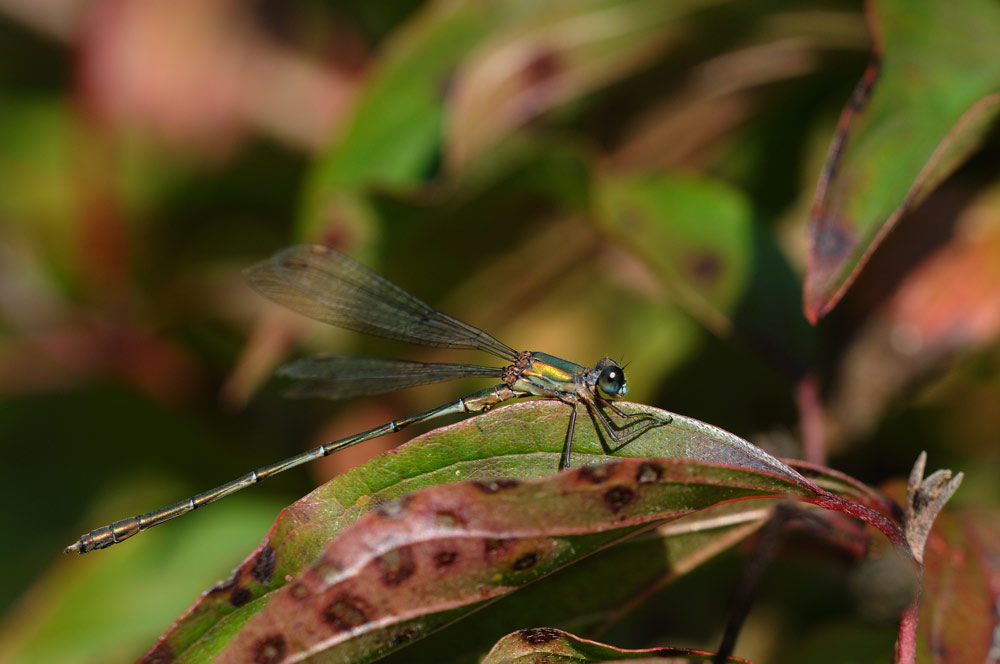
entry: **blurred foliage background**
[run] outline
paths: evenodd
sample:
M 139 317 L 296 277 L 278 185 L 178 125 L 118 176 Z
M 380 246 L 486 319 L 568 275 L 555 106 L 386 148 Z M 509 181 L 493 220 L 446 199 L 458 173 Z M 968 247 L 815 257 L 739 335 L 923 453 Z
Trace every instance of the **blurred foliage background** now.
M 517 349 L 544 350 L 588 365 L 606 355 L 628 362 L 630 398 L 711 422 L 783 456 L 818 460 L 873 485 L 906 474 L 921 449 L 933 465 L 967 473 L 956 502 L 994 509 L 1000 501 L 1000 408 L 1000 186 L 995 133 L 980 132 L 931 177 L 906 150 L 914 141 L 868 126 L 865 146 L 880 145 L 857 179 L 886 198 L 897 227 L 882 221 L 856 244 L 875 250 L 839 305 L 813 327 L 802 312 L 804 274 L 822 265 L 807 241 L 807 222 L 838 120 L 870 61 L 880 5 L 840 1 L 584 0 L 481 2 L 300 2 L 209 0 L 0 0 L 0 533 L 1 660 L 40 662 L 128 661 L 141 654 L 198 593 L 226 574 L 264 535 L 278 510 L 335 474 L 415 435 L 381 439 L 300 469 L 98 555 L 68 559 L 60 551 L 83 531 L 184 497 L 316 444 L 455 398 L 477 385 L 440 385 L 344 404 L 289 402 L 269 379 L 276 366 L 298 354 L 330 350 L 452 361 L 476 358 L 372 340 L 309 322 L 263 301 L 243 283 L 241 270 L 289 243 L 320 240 L 356 257 L 435 306 L 490 332 Z M 886 661 L 897 625 L 865 619 L 848 589 L 849 566 L 828 556 L 798 553 L 774 570 L 736 653 L 760 661 L 815 661 L 835 643 L 855 643 L 855 661 Z M 997 91 L 996 52 L 931 21 L 930 29 L 900 47 L 939 66 L 925 81 L 883 75 L 903 113 L 935 149 L 954 125 L 933 115 L 953 88 L 975 101 Z M 717 559 L 662 592 L 607 638 L 620 646 L 715 644 L 745 551 Z M 965 0 L 962 19 L 987 31 L 994 16 Z M 961 66 L 947 70 L 939 53 L 954 48 Z

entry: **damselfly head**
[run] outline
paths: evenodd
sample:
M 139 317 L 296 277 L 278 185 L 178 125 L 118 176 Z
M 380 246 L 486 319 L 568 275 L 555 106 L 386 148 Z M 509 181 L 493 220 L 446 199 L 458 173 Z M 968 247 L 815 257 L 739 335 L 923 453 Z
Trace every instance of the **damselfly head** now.
M 597 388 L 604 396 L 613 397 L 624 396 L 627 392 L 627 387 L 626 380 L 623 369 L 619 365 L 609 358 L 604 358 L 598 362 L 595 368 L 599 373 L 596 384 Z

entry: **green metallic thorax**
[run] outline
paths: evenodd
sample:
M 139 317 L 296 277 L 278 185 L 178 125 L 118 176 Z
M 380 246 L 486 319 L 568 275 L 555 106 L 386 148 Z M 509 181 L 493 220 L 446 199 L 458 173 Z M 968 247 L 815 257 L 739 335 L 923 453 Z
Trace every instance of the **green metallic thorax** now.
M 581 378 L 587 370 L 583 366 L 554 356 L 539 352 L 531 353 L 531 360 L 528 366 L 520 371 L 518 378 L 512 387 L 516 390 L 522 391 L 538 396 L 555 396 L 559 394 L 571 394 L 575 392 Z

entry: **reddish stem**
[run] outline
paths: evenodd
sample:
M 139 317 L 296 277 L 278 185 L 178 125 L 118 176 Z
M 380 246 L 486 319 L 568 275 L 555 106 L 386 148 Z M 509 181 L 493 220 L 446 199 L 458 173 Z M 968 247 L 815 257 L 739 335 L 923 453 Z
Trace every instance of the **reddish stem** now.
M 896 645 L 894 664 L 916 664 L 916 643 L 918 612 L 920 595 L 919 589 L 912 602 L 904 611 L 901 617 L 898 639 Z
M 820 397 L 820 388 L 818 379 L 814 374 L 810 373 L 802 377 L 796 385 L 795 396 L 800 419 L 801 437 L 804 457 L 806 461 L 822 466 L 826 466 L 826 450 L 824 436 L 823 414 Z
M 876 528 L 886 536 L 895 547 L 909 558 L 916 561 L 901 528 L 887 516 L 859 503 L 829 493 L 825 491 L 806 499 L 809 502 L 831 510 L 837 511 L 862 520 Z

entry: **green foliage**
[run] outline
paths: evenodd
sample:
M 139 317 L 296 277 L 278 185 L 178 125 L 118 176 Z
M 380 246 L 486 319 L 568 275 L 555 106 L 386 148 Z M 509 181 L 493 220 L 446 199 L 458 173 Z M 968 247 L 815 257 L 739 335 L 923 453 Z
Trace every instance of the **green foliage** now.
M 276 366 L 299 354 L 332 351 L 482 363 L 484 358 L 368 339 L 273 310 L 244 284 L 241 271 L 289 243 L 324 242 L 362 261 L 436 307 L 520 349 L 539 350 L 589 365 L 607 355 L 628 363 L 629 399 L 726 428 L 781 458 L 840 498 L 814 502 L 847 512 L 856 505 L 883 516 L 882 530 L 911 533 L 886 493 L 903 504 L 898 484 L 869 489 L 906 475 L 923 449 L 932 465 L 966 473 L 958 510 L 946 511 L 927 538 L 915 644 L 923 661 L 985 661 L 997 580 L 1000 428 L 1000 185 L 995 127 L 1000 70 L 997 5 L 987 0 L 731 3 L 704 0 L 433 1 L 417 3 L 114 3 L 0 9 L 0 661 L 23 662 L 133 662 L 166 635 L 153 654 L 205 661 L 259 627 L 271 599 L 354 536 L 374 507 L 413 494 L 418 501 L 502 476 L 538 483 L 538 533 L 554 553 L 537 578 L 515 578 L 516 594 L 488 593 L 457 608 L 440 599 L 411 623 L 360 638 L 346 647 L 354 660 L 477 662 L 496 646 L 492 657 L 543 661 L 641 659 L 654 645 L 714 651 L 727 619 L 727 604 L 772 512 L 763 499 L 720 505 L 662 524 L 630 522 L 626 533 L 594 522 L 572 535 L 561 531 L 586 509 L 559 512 L 554 472 L 564 436 L 567 408 L 558 403 L 515 405 L 432 432 L 397 451 L 367 460 L 421 433 L 368 442 L 84 559 L 60 550 L 81 531 L 188 496 L 321 442 L 351 434 L 480 389 L 484 384 L 442 384 L 345 404 L 288 402 L 269 381 Z M 851 578 L 881 559 L 890 542 L 829 510 L 813 509 L 786 531 L 734 654 L 752 661 L 887 661 L 901 621 L 873 622 L 880 589 L 851 594 Z M 608 449 L 584 415 L 578 423 L 576 455 L 582 465 L 615 459 L 685 459 L 721 483 L 777 471 L 750 454 L 712 457 L 712 435 L 745 452 L 744 441 L 717 428 L 705 437 L 659 429 L 620 449 Z M 170 624 L 220 579 L 243 580 L 268 542 L 281 546 L 271 580 L 208 595 L 171 629 Z M 683 491 L 659 504 L 657 522 L 734 497 Z M 557 627 L 532 643 L 519 630 Z

